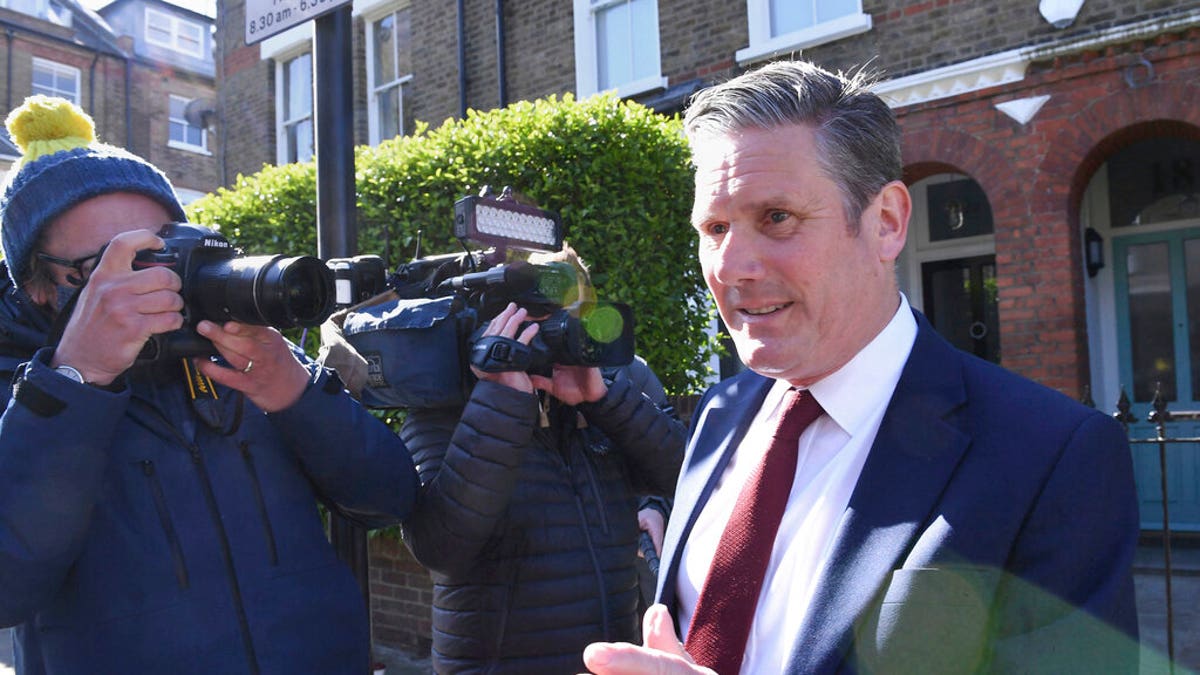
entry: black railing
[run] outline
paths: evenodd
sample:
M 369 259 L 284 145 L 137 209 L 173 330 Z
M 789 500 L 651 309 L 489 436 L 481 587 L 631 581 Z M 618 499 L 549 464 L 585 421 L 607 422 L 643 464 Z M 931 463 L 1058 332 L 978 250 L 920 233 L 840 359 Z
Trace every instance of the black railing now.
M 1168 403 L 1158 387 L 1145 421 L 1154 426 L 1154 435 L 1150 437 L 1137 437 L 1131 426 L 1140 420 L 1131 412 L 1132 405 L 1124 389 L 1122 389 L 1113 417 L 1125 427 L 1131 447 L 1150 446 L 1157 448 L 1159 467 L 1163 555 L 1165 588 L 1166 631 L 1167 653 L 1170 672 L 1174 673 L 1174 621 L 1172 583 L 1173 572 L 1171 554 L 1171 523 L 1168 494 L 1168 479 L 1167 448 L 1170 443 L 1191 443 L 1200 444 L 1200 437 L 1174 436 L 1168 433 L 1168 424 L 1175 422 L 1200 421 L 1200 411 L 1172 411 L 1168 409 Z M 1084 402 L 1091 404 L 1090 395 L 1085 393 Z

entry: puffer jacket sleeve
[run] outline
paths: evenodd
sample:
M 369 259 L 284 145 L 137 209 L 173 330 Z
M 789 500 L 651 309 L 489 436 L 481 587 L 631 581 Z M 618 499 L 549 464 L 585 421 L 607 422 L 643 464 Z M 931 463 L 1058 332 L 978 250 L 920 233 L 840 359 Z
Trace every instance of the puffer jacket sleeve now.
M 129 392 L 113 393 L 66 379 L 48 367 L 51 349 L 42 349 L 18 373 L 14 390 L 3 387 L 5 408 L 0 419 L 0 628 L 25 622 L 54 596 L 84 545 L 109 458 L 106 448 L 113 442 L 116 427 L 128 406 Z
M 644 360 L 639 357 L 619 372 L 609 386 L 607 394 L 598 402 L 581 404 L 579 408 L 589 423 L 598 427 L 624 455 L 632 467 L 633 489 L 640 494 L 649 495 L 671 496 L 681 467 L 686 438 L 686 428 L 672 412 L 661 384 Z
M 489 543 L 507 509 L 517 481 L 517 470 L 530 447 L 537 418 L 537 400 L 535 395 L 481 380 L 474 386 L 470 399 L 460 413 L 459 409 L 415 409 L 410 411 L 400 434 L 414 457 L 422 483 L 420 499 L 411 517 L 401 525 L 404 538 L 419 563 L 434 571 L 450 575 L 468 569 Z
M 411 456 L 404 444 L 383 422 L 372 415 L 345 391 L 341 382 L 332 372 L 310 363 L 313 380 L 295 405 L 268 416 L 284 440 L 297 456 L 321 498 L 343 515 L 369 529 L 393 525 L 409 515 L 417 495 L 418 483 Z

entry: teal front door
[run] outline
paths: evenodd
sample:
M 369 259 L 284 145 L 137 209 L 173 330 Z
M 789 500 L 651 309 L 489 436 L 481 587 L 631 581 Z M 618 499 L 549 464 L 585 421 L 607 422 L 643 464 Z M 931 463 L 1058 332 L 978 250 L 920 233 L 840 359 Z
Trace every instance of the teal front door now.
M 1158 390 L 1173 411 L 1200 409 L 1200 227 L 1160 232 L 1119 237 L 1113 239 L 1113 263 L 1121 386 L 1133 402 L 1133 412 L 1140 421 L 1130 427 L 1134 438 L 1151 438 L 1156 429 L 1144 421 Z M 1200 530 L 1200 444 L 1169 444 L 1166 454 L 1166 478 L 1171 530 Z M 1155 444 L 1135 444 L 1132 451 L 1144 529 L 1162 529 L 1162 497 L 1159 452 Z M 1200 423 L 1175 423 L 1168 426 L 1168 436 L 1200 436 Z

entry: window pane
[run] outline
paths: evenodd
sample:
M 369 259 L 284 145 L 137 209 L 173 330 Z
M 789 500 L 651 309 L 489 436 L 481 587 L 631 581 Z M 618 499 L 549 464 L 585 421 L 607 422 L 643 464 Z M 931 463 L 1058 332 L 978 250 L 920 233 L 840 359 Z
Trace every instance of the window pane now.
M 1190 239 L 1185 242 L 1185 267 L 1187 271 L 1187 294 L 1186 301 L 1187 311 L 1191 385 L 1192 391 L 1191 395 L 1193 400 L 1200 399 L 1200 239 Z
M 1108 177 L 1109 191 L 1108 204 L 1110 221 L 1114 227 L 1138 227 L 1150 224 L 1200 218 L 1200 142 L 1178 137 L 1169 138 L 1163 137 L 1135 143 L 1118 152 L 1108 163 Z
M 396 73 L 398 77 L 413 73 L 412 60 L 411 56 L 412 46 L 411 8 L 406 8 L 395 13 L 395 19 Z
M 35 60 L 31 77 L 32 93 L 63 97 L 78 104 L 78 72 L 68 67 L 48 62 L 39 62 Z
M 41 17 L 45 16 L 46 8 L 45 0 L 9 0 L 5 5 L 12 10 L 33 16 Z
M 630 30 L 630 6 L 626 3 L 598 12 L 596 16 L 597 41 L 598 81 L 600 89 L 610 89 L 632 80 L 632 65 L 631 60 L 632 50 Z
M 411 134 L 414 129 L 414 117 L 412 111 L 412 83 L 410 79 L 401 85 L 400 92 L 401 109 L 400 111 L 401 131 L 405 134 Z
M 55 87 L 55 76 L 53 72 L 35 67 L 32 77 L 32 82 L 35 90 L 41 90 L 34 93 L 43 93 L 53 91 Z
M 946 182 L 929 185 L 926 190 L 926 199 L 929 224 L 929 236 L 931 242 L 949 240 L 981 235 L 992 234 L 994 229 L 992 213 L 987 195 L 975 180 L 968 178 L 963 178 Z
M 816 21 L 819 23 L 833 20 L 859 12 L 859 0 L 817 0 L 816 5 Z
M 191 145 L 201 147 L 205 147 L 204 131 L 202 128 L 194 126 L 188 125 L 185 130 L 185 142 Z
M 379 91 L 377 100 L 379 123 L 379 132 L 381 140 L 392 138 L 400 134 L 400 89 L 399 84 Z
M 632 43 L 631 55 L 632 81 L 656 75 L 658 70 L 658 30 L 654 0 L 635 0 L 630 3 Z
M 311 120 L 304 120 L 288 127 L 288 162 L 305 162 L 313 159 L 313 128 Z
M 770 5 L 770 36 L 775 37 L 806 28 L 815 24 L 815 14 L 812 0 L 771 0 Z
M 395 38 L 395 15 L 389 15 L 374 23 L 373 37 L 374 55 L 374 77 L 377 85 L 390 82 L 396 79 Z
M 160 44 L 171 45 L 172 41 L 171 24 L 170 17 L 156 12 L 147 12 L 146 17 L 146 25 L 147 39 L 152 42 Z
M 180 24 L 178 38 L 179 46 L 183 51 L 194 54 L 202 54 L 202 34 L 198 26 L 190 24 Z
M 1127 269 L 1130 323 L 1130 342 L 1132 357 L 1134 399 L 1138 401 L 1152 401 L 1157 386 L 1161 386 L 1163 396 L 1169 401 L 1176 401 L 1174 332 L 1173 327 L 1171 279 L 1168 264 L 1168 244 L 1163 242 L 1129 246 L 1127 254 Z
M 284 114 L 285 120 L 293 120 L 310 115 L 312 111 L 312 87 L 311 54 L 304 54 L 288 62 L 286 66 L 286 73 L 284 87 Z

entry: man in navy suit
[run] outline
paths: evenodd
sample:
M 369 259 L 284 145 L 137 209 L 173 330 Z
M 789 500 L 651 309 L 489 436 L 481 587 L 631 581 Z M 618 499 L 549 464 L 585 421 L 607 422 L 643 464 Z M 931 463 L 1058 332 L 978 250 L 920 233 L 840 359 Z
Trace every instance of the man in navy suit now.
M 656 604 L 646 614 L 644 645 L 596 643 L 584 652 L 592 673 L 712 673 L 684 649 L 701 594 L 724 592 L 741 581 L 704 584 L 741 490 L 762 459 L 787 389 L 801 389 L 820 405 L 821 413 L 795 441 L 796 467 L 744 642 L 716 616 L 717 641 L 736 642 L 742 673 L 956 673 L 993 672 L 1097 673 L 1137 672 L 1137 625 L 1131 569 L 1139 529 L 1130 453 L 1123 431 L 1113 420 L 1046 388 L 953 348 L 908 303 L 897 287 L 895 265 L 906 238 L 912 201 L 901 177 L 899 134 L 893 115 L 862 75 L 836 75 L 802 62 L 777 62 L 696 95 L 684 119 L 696 166 L 694 221 L 704 277 L 740 355 L 750 370 L 710 388 L 696 413 L 665 542 Z

